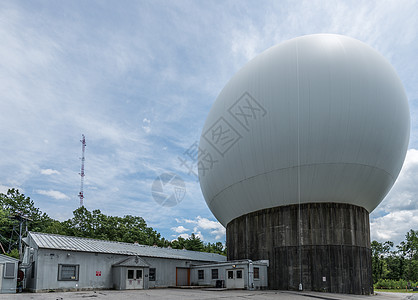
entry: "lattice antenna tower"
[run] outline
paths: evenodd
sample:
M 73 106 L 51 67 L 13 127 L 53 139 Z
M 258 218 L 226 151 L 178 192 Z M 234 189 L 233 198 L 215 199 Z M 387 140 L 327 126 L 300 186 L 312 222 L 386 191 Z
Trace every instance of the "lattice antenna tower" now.
M 79 173 L 81 177 L 80 191 L 78 196 L 80 199 L 80 207 L 83 207 L 84 205 L 84 195 L 83 191 L 84 185 L 84 179 L 85 175 L 84 171 L 85 155 L 85 149 L 86 145 L 85 136 L 86 135 L 82 134 L 82 139 L 79 141 L 82 143 L 82 147 L 81 166 L 81 172 Z

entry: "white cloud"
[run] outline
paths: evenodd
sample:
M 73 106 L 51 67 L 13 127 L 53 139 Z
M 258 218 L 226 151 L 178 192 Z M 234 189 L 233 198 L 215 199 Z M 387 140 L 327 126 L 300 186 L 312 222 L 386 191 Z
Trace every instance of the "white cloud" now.
M 418 149 L 409 149 L 407 152 L 404 164 L 400 173 L 394 185 L 391 190 L 382 202 L 373 213 L 376 215 L 386 213 L 403 210 L 411 210 L 418 209 L 418 185 L 416 184 L 418 176 Z
M 145 118 L 143 119 L 143 123 L 142 127 L 143 129 L 146 133 L 150 133 L 151 129 L 150 125 L 151 121 L 149 119 Z
M 172 230 L 178 233 L 182 233 L 190 230 L 186 228 L 185 227 L 181 225 L 179 226 L 170 228 L 172 229 Z
M 54 199 L 59 200 L 69 199 L 69 197 L 63 193 L 59 191 L 53 190 L 37 190 L 35 191 L 38 195 L 39 194 L 54 198 Z
M 418 176 L 418 149 L 408 149 L 404 164 L 396 182 L 391 190 L 379 206 L 374 210 L 370 216 L 371 224 L 371 238 L 380 241 L 392 240 L 396 245 L 403 240 L 407 231 L 418 228 L 418 185 L 416 184 Z
M 382 242 L 387 240 L 393 241 L 396 245 L 403 241 L 407 232 L 411 229 L 418 229 L 418 209 L 416 210 L 405 210 L 392 212 L 384 216 L 376 218 L 371 222 L 371 234 L 372 240 L 377 240 Z
M 42 169 L 41 172 L 41 174 L 45 175 L 60 174 L 60 172 L 56 170 L 50 169 Z
M 207 218 L 204 218 L 200 216 L 199 216 L 194 219 L 184 219 L 184 222 L 190 224 L 195 224 L 194 230 L 193 230 L 195 234 L 199 233 L 202 237 L 201 237 L 203 240 L 203 236 L 202 236 L 200 231 L 198 230 L 202 230 L 209 231 L 211 235 L 215 235 L 215 239 L 221 239 L 226 234 L 226 230 L 224 226 L 218 222 L 216 221 L 212 221 Z

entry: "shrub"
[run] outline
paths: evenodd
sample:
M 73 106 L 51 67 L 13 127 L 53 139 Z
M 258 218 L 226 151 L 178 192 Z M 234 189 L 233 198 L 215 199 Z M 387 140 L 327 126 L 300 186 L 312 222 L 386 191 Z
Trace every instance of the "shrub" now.
M 408 285 L 408 281 L 404 280 L 405 279 L 395 280 L 384 279 L 380 279 L 374 284 L 374 288 L 377 289 L 405 289 Z M 410 287 L 412 288 L 418 286 L 418 282 L 410 282 Z

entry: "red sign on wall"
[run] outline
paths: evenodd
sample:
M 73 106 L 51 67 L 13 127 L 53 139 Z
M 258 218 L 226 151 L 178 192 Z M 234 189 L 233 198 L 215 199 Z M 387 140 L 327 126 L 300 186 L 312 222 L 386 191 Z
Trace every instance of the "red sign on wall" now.
M 101 276 L 101 271 L 96 271 L 96 276 Z

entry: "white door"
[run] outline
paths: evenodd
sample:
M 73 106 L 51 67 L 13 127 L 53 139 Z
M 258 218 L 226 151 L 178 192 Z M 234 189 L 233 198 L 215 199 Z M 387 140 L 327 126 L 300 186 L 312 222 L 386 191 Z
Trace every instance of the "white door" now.
M 244 278 L 243 269 L 228 269 L 230 270 L 226 270 L 226 287 L 229 289 L 244 289 Z
M 143 269 L 138 269 L 128 268 L 127 270 L 126 289 L 143 289 Z

